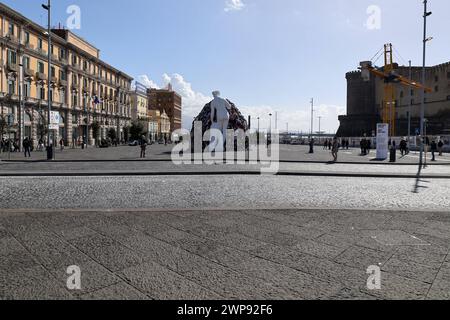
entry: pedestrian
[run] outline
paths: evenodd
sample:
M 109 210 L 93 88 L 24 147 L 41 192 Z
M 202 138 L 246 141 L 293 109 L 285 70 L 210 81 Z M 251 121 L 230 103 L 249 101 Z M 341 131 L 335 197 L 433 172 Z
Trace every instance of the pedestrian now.
M 444 155 L 443 154 L 443 150 L 444 142 L 443 144 L 442 139 L 439 139 L 438 146 L 439 157 L 440 156 Z
M 339 145 L 339 143 L 336 137 L 333 139 L 332 146 L 332 150 L 333 162 L 336 162 L 338 157 Z
M 25 159 L 27 156 L 31 158 L 30 149 L 31 145 L 30 147 L 30 142 L 28 138 L 29 137 L 26 137 L 23 142 L 22 144 L 24 151 Z
M 404 156 L 407 154 L 407 143 L 405 139 L 403 138 L 400 142 L 400 147 L 401 155 Z
M 434 139 L 431 143 L 431 147 L 432 159 L 431 161 L 436 161 L 435 156 L 435 152 L 437 152 L 438 148 L 437 144 L 436 143 Z
M 59 142 L 61 151 L 65 150 L 64 149 L 64 140 L 62 137 Z
M 314 153 L 314 140 L 315 139 L 311 138 L 309 143 L 309 147 L 310 147 L 309 153 L 312 154 Z
M 144 158 L 146 157 L 146 153 L 147 141 L 146 141 L 144 136 L 142 136 L 140 141 L 140 145 L 141 151 L 140 158 Z
M 325 151 L 328 147 L 328 139 L 326 139 L 324 143 L 324 149 Z
M 365 150 L 365 139 L 361 139 L 360 142 L 361 155 L 364 156 L 366 155 Z

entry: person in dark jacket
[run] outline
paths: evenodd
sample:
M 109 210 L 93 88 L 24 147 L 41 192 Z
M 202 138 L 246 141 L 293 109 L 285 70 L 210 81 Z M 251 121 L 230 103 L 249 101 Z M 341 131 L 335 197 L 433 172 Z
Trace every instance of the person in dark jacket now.
M 144 136 L 142 136 L 140 140 L 140 147 L 141 151 L 140 158 L 145 158 L 146 156 L 147 141 L 146 140 Z
M 434 139 L 431 143 L 431 147 L 432 159 L 431 161 L 436 161 L 435 156 L 435 154 L 437 151 L 438 146 L 437 145 Z
M 28 154 L 28 157 L 31 157 L 30 151 L 31 147 L 30 141 L 27 136 L 22 143 L 23 146 L 25 158 L 27 157 Z

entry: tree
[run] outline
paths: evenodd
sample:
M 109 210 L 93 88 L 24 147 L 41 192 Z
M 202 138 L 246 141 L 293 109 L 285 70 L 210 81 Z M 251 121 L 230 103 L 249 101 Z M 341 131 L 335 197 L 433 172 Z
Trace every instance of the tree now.
M 5 132 L 6 134 L 6 129 L 7 125 L 6 120 L 2 117 L 0 115 L 0 134 L 2 137 Z
M 139 140 L 141 137 L 144 131 L 144 127 L 142 123 L 138 121 L 133 121 L 131 125 L 130 130 L 131 139 L 135 140 Z
M 114 142 L 116 140 L 117 136 L 115 128 L 110 128 L 108 131 L 107 135 L 109 139 Z
M 129 136 L 130 128 L 127 126 L 126 125 L 123 129 L 123 133 L 125 142 L 128 142 L 130 137 Z
M 97 141 L 99 137 L 100 129 L 100 125 L 98 121 L 94 121 L 91 126 L 94 140 L 97 145 Z

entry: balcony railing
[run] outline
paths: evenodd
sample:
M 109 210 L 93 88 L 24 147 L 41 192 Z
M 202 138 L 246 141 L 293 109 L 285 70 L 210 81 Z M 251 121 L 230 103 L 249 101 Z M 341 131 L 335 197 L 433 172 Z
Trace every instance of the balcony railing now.
M 19 66 L 16 64 L 11 62 L 7 62 L 6 67 L 7 71 L 10 72 L 15 72 L 15 73 L 19 72 Z
M 36 75 L 36 79 L 39 81 L 43 81 L 47 80 L 47 75 L 45 73 L 37 72 Z
M 33 77 L 34 73 L 35 74 L 34 70 L 26 68 L 24 68 L 24 73 L 25 77 Z

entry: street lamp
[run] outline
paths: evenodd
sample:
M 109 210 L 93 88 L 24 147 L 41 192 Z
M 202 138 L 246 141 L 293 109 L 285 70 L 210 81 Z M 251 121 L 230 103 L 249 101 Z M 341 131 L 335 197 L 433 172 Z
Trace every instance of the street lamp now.
M 48 15 L 48 32 L 47 30 L 48 36 L 48 79 L 47 77 L 48 90 L 47 95 L 48 93 L 48 107 L 47 122 L 48 126 L 49 126 L 47 135 L 48 147 L 50 152 L 48 153 L 47 154 L 47 160 L 51 160 L 49 156 L 53 154 L 53 144 L 50 143 L 51 135 L 50 131 L 50 127 L 51 99 L 50 93 L 51 89 L 51 35 L 51 0 L 48 0 L 47 5 L 43 4 L 42 3 L 42 8 L 43 8 L 47 11 Z
M 422 77 L 422 82 L 425 86 L 426 76 L 426 46 L 427 42 L 432 40 L 432 38 L 427 36 L 427 17 L 430 16 L 433 12 L 428 12 L 427 7 L 428 0 L 424 0 L 424 13 L 423 17 L 424 19 L 423 40 L 423 54 Z M 419 168 L 421 168 L 423 163 L 424 143 L 423 139 L 425 132 L 425 88 L 423 88 L 421 95 L 421 99 L 420 122 L 420 131 L 422 139 L 420 151 L 420 159 Z

